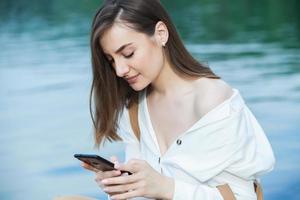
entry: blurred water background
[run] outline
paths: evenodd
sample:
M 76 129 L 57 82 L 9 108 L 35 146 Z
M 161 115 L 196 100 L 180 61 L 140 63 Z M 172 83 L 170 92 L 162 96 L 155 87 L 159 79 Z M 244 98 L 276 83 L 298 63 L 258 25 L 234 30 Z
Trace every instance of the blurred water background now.
M 89 44 L 89 36 L 92 17 L 101 1 L 87 0 L 31 0 L 27 1 L 17 0 L 0 0 L 0 163 L 0 199 L 50 199 L 60 194 L 78 194 L 101 198 L 105 198 L 104 194 L 96 185 L 93 174 L 80 168 L 78 161 L 73 158 L 73 153 L 98 153 L 108 158 L 112 155 L 117 155 L 123 159 L 123 144 L 108 144 L 100 151 L 93 149 L 92 123 L 89 114 L 88 100 L 91 81 L 91 74 Z M 163 3 L 169 12 L 188 48 L 196 58 L 209 64 L 212 69 L 226 81 L 239 90 L 263 127 L 273 147 L 277 160 L 276 166 L 273 172 L 263 177 L 262 181 L 266 199 L 300 199 L 300 152 L 300 1 L 296 0 L 200 0 L 163 0 Z

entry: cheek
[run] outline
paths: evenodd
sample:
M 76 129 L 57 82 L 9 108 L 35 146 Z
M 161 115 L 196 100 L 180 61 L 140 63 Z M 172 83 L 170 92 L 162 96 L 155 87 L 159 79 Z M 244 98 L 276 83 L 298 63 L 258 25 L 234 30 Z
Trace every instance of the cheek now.
M 142 51 L 139 57 L 140 62 L 138 67 L 143 75 L 143 76 L 153 79 L 157 76 L 161 69 L 163 65 L 163 56 L 161 50 L 161 49 L 153 47 L 145 49 L 143 52 Z

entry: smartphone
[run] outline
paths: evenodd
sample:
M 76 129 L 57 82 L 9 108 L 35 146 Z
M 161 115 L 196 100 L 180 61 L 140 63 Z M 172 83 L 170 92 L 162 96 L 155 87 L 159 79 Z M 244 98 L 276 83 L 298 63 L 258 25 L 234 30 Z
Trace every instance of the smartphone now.
M 74 157 L 90 165 L 99 170 L 103 171 L 107 171 L 116 170 L 114 167 L 114 163 L 111 162 L 100 156 L 92 154 L 75 154 Z M 121 173 L 128 173 L 128 175 L 131 175 L 131 172 L 121 170 Z

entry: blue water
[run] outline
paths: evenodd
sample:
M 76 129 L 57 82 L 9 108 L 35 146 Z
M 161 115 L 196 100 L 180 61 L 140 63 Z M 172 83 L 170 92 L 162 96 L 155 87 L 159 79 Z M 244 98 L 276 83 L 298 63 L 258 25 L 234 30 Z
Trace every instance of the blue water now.
M 70 10 L 71 3 L 67 0 L 62 6 L 57 0 L 49 14 L 40 14 L 35 12 L 44 6 L 34 0 L 33 10 L 25 11 L 18 17 L 14 16 L 18 7 L 15 1 L 1 1 L 0 8 L 8 8 L 8 11 L 2 10 L 0 28 L 0 131 L 0 199 L 50 199 L 61 194 L 81 194 L 101 198 L 106 196 L 95 183 L 93 174 L 80 168 L 78 161 L 72 157 L 74 153 L 97 153 L 109 158 L 110 155 L 117 155 L 123 160 L 123 144 L 108 144 L 99 151 L 93 148 L 92 123 L 89 114 L 89 93 L 91 82 L 90 56 L 88 43 L 90 19 L 97 4 L 79 1 L 80 8 Z M 277 161 L 274 171 L 264 176 L 262 180 L 266 199 L 300 199 L 300 195 L 295 192 L 300 190 L 300 113 L 300 46 L 297 20 L 281 24 L 280 19 L 286 19 L 278 13 L 278 21 L 269 22 L 270 26 L 277 22 L 281 25 L 271 36 L 272 28 L 261 31 L 258 24 L 254 30 L 243 29 L 242 25 L 232 24 L 233 28 L 228 24 L 232 18 L 223 18 L 229 30 L 223 34 L 214 32 L 214 23 L 204 23 L 201 15 L 192 19 L 201 21 L 200 26 L 203 30 L 194 26 L 195 21 L 191 20 L 187 23 L 190 16 L 196 13 L 198 4 L 191 1 L 176 14 L 176 5 L 182 6 L 177 0 L 173 6 L 169 0 L 165 2 L 175 20 L 188 48 L 196 58 L 209 64 L 212 69 L 226 81 L 239 90 L 264 129 L 273 147 Z M 206 16 L 214 13 L 218 6 L 218 0 L 198 8 Z M 263 16 L 257 14 L 255 22 L 265 24 Z M 181 12 L 188 13 L 186 18 L 181 16 Z M 283 39 L 286 32 L 288 37 Z

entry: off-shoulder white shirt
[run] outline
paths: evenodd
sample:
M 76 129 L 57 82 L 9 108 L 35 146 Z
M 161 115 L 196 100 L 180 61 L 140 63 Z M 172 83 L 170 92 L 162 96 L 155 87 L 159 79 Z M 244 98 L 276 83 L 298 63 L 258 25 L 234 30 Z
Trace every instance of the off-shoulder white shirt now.
M 234 92 L 232 96 L 207 113 L 176 139 L 163 156 L 161 155 L 158 143 L 150 118 L 147 106 L 146 95 L 144 91 L 140 96 L 138 117 L 141 134 L 139 143 L 131 128 L 128 110 L 126 109 L 120 114 L 118 133 L 122 138 L 126 146 L 126 161 L 135 158 L 146 160 L 153 168 L 165 176 L 172 177 L 175 182 L 174 200 L 224 200 L 215 186 L 225 184 L 229 184 L 237 200 L 252 200 L 257 199 L 252 182 L 263 174 L 272 170 L 274 165 L 275 161 L 271 146 L 263 130 L 252 113 L 248 108 L 238 90 L 234 88 Z M 137 199 L 146 199 L 144 198 L 134 198 Z

